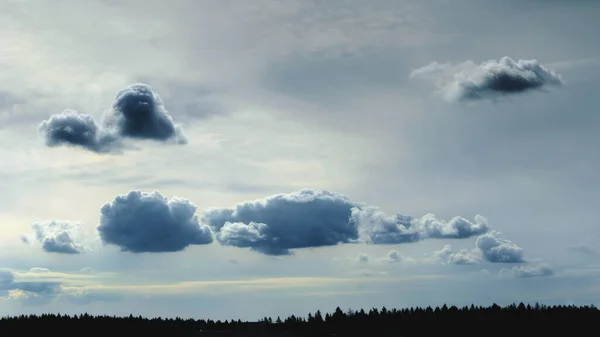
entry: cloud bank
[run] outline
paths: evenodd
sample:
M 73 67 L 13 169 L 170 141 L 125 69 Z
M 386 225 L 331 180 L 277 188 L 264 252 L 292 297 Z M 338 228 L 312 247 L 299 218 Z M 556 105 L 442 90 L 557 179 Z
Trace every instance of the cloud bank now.
M 157 191 L 150 193 L 138 191 L 131 191 L 126 195 L 118 196 L 112 201 L 104 205 L 101 209 L 101 216 L 97 231 L 103 243 L 118 246 L 121 250 L 136 253 L 152 252 L 152 253 L 180 251 L 191 245 L 200 245 L 209 244 L 213 242 L 212 234 L 209 227 L 199 223 L 196 213 L 197 206 L 185 198 L 174 197 L 169 200 Z
M 101 123 L 96 122 L 92 116 L 71 110 L 66 110 L 61 113 L 53 115 L 39 125 L 38 130 L 48 147 L 66 146 L 77 147 L 98 153 L 122 153 L 123 147 L 123 138 L 155 140 L 164 142 L 171 141 L 181 144 L 187 143 L 187 139 L 180 126 L 176 124 L 164 105 L 159 95 L 148 85 L 140 83 L 134 83 L 119 91 L 111 108 L 103 114 Z
M 410 73 L 410 78 L 419 78 L 431 81 L 437 86 L 441 95 L 448 101 L 472 101 L 486 99 L 493 99 L 503 96 L 519 94 L 535 90 L 542 90 L 546 88 L 560 86 L 563 82 L 562 76 L 551 69 L 545 67 L 536 60 L 514 60 L 506 56 L 498 60 L 489 60 L 478 65 L 472 61 L 467 61 L 456 65 L 434 62 L 421 68 L 414 70 Z
M 17 282 L 12 271 L 0 270 L 0 297 L 2 297 L 14 300 L 38 300 L 46 298 L 51 298 L 57 296 L 61 291 L 61 282 Z
M 246 248 L 269 255 L 290 255 L 292 249 L 330 246 L 345 243 L 397 244 L 415 242 L 422 240 L 447 238 L 458 239 L 471 237 L 488 231 L 487 221 L 478 215 L 473 223 L 459 216 L 447 221 L 436 219 L 432 213 L 419 218 L 402 215 L 389 216 L 376 207 L 361 205 L 338 193 L 328 191 L 305 189 L 287 194 L 278 194 L 259 200 L 242 202 L 230 208 L 210 208 L 203 213 L 201 221 L 209 225 L 215 233 L 218 241 L 224 245 Z

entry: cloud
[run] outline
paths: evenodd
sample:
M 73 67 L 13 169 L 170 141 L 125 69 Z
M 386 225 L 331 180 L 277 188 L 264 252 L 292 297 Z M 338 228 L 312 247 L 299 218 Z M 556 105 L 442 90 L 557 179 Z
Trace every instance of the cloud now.
M 500 232 L 494 230 L 478 237 L 476 241 L 476 246 L 482 253 L 484 258 L 489 262 L 512 263 L 517 263 L 524 262 L 523 258 L 524 254 L 523 249 L 509 240 L 505 239 Z
M 53 115 L 47 120 L 45 120 L 39 125 L 38 130 L 45 140 L 45 144 L 50 147 L 64 146 L 79 147 L 97 153 L 119 153 L 123 148 L 123 144 L 117 136 L 103 129 L 99 126 L 91 115 L 79 113 L 72 110 L 66 110 L 61 113 Z
M 383 258 L 381 260 L 388 263 L 413 263 L 417 261 L 415 258 L 405 255 L 404 255 L 399 252 L 395 250 L 390 250 L 387 255 Z
M 545 277 L 554 275 L 554 272 L 551 266 L 547 264 L 539 264 L 534 266 L 529 265 L 525 265 L 513 267 L 514 275 L 517 279 L 518 278 Z
M 60 282 L 17 282 L 13 272 L 4 270 L 0 270 L 0 296 L 15 300 L 40 300 L 46 298 L 51 298 L 59 294 L 60 290 Z
M 437 258 L 444 263 L 449 264 L 464 265 L 468 265 L 477 264 L 481 262 L 481 258 L 476 251 L 471 251 L 467 249 L 463 249 L 457 252 L 453 252 L 451 245 L 447 244 L 441 250 L 433 252 L 433 256 Z
M 210 226 L 216 234 L 216 238 L 221 244 L 250 249 L 269 255 L 284 255 L 291 254 L 290 249 L 314 247 L 331 246 L 341 243 L 355 242 L 358 238 L 358 231 L 357 224 L 351 220 L 352 209 L 357 205 L 344 196 L 336 193 L 325 191 L 302 190 L 288 194 L 278 194 L 259 200 L 242 202 L 231 208 L 210 208 L 203 212 L 202 221 Z
M 536 60 L 514 60 L 509 57 L 503 57 L 499 60 L 489 60 L 478 65 L 472 61 L 467 61 L 463 63 L 454 65 L 450 64 L 441 64 L 434 62 L 411 72 L 409 78 L 420 78 L 433 81 L 439 89 L 440 93 L 449 101 L 471 101 L 485 99 L 494 99 L 501 96 L 513 95 L 535 90 L 542 90 L 548 87 L 561 85 L 563 81 L 562 76 L 551 69 L 545 67 Z
M 360 263 L 367 263 L 369 262 L 369 258 L 367 254 L 362 253 L 357 256 L 357 261 Z
M 199 223 L 196 213 L 197 206 L 185 198 L 174 197 L 169 200 L 157 191 L 150 193 L 138 191 L 131 191 L 126 195 L 118 196 L 112 201 L 104 205 L 101 209 L 101 216 L 97 231 L 103 243 L 119 246 L 122 251 L 128 251 L 133 253 L 154 252 L 172 252 L 181 251 L 190 245 L 200 245 L 209 244 L 213 241 L 212 234 L 209 227 Z
M 427 214 L 419 218 L 399 214 L 392 216 L 387 215 L 378 208 L 371 206 L 359 208 L 353 208 L 352 215 L 353 220 L 359 223 L 361 235 L 370 243 L 377 244 L 394 244 L 415 242 L 427 239 L 462 239 L 467 238 L 487 232 L 489 229 L 486 219 L 479 215 L 475 216 L 475 222 L 471 222 L 461 217 L 455 217 L 448 221 L 437 219 L 434 214 Z
M 150 86 L 142 83 L 134 83 L 118 92 L 112 107 L 104 117 L 104 126 L 109 129 L 116 129 L 119 135 L 126 137 L 142 139 L 150 139 L 162 141 L 170 140 L 174 140 L 178 143 L 185 144 L 187 140 L 180 127 L 174 123 L 173 119 L 165 108 L 160 96 L 154 92 Z
M 375 244 L 395 244 L 415 242 L 422 240 L 447 238 L 458 239 L 466 238 L 488 232 L 487 220 L 477 215 L 474 223 L 457 216 L 449 221 L 438 220 L 432 213 L 419 218 L 402 215 L 389 216 L 376 207 L 359 204 L 338 193 L 328 191 L 305 189 L 287 194 L 278 194 L 260 200 L 242 202 L 231 208 L 211 208 L 204 211 L 201 220 L 212 228 L 221 244 L 243 248 L 249 248 L 255 251 L 270 255 L 290 255 L 292 249 L 331 246 L 339 244 L 363 242 Z
M 577 245 L 579 246 L 574 246 L 568 247 L 569 250 L 586 254 L 590 255 L 594 255 L 594 256 L 599 254 L 597 251 L 587 245 Z
M 71 254 L 78 254 L 83 253 L 86 249 L 83 239 L 83 232 L 81 227 L 81 223 L 57 220 L 43 221 L 32 223 L 33 235 L 33 239 L 25 234 L 21 234 L 21 240 L 25 243 L 31 243 L 32 239 L 42 244 L 42 249 L 48 253 Z
M 140 83 L 134 83 L 119 91 L 111 108 L 103 113 L 101 123 L 96 122 L 93 116 L 68 109 L 45 120 L 39 125 L 38 130 L 43 137 L 46 145 L 50 147 L 65 146 L 78 147 L 97 153 L 122 153 L 124 147 L 123 138 L 146 139 L 160 141 L 173 141 L 179 144 L 187 144 L 187 139 L 180 126 L 174 123 L 173 119 L 166 109 L 159 95 L 154 92 L 150 86 Z

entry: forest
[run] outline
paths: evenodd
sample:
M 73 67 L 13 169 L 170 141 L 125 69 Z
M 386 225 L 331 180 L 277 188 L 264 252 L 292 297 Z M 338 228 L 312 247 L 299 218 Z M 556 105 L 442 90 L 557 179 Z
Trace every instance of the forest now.
M 62 336 L 78 336 L 89 333 L 112 334 L 117 336 L 126 335 L 211 336 L 257 336 L 374 336 L 438 336 L 442 335 L 459 336 L 518 336 L 567 335 L 572 336 L 593 333 L 600 323 L 600 310 L 593 305 L 585 306 L 566 306 L 526 305 L 521 303 L 502 307 L 495 304 L 488 307 L 475 306 L 461 307 L 443 305 L 439 307 L 393 309 L 377 308 L 345 311 L 338 307 L 334 312 L 324 314 L 319 311 L 300 317 L 292 315 L 288 317 L 266 317 L 254 322 L 243 322 L 239 320 L 214 321 L 209 319 L 153 318 L 145 318 L 131 315 L 127 317 L 103 316 L 93 316 L 86 313 L 72 316 L 56 314 L 26 315 L 0 318 L 0 336 L 26 335 L 40 333 L 56 333 Z

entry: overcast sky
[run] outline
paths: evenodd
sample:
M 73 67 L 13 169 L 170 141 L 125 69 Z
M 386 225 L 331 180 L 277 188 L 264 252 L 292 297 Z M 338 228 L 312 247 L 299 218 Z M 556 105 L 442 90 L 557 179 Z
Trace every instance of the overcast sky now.
M 356 0 L 224 0 L 124 1 L 102 0 L 1 0 L 0 5 L 0 281 L 0 315 L 45 312 L 256 319 L 262 317 L 356 308 L 537 302 L 552 304 L 600 304 L 600 211 L 598 207 L 600 123 L 598 85 L 600 70 L 600 1 Z

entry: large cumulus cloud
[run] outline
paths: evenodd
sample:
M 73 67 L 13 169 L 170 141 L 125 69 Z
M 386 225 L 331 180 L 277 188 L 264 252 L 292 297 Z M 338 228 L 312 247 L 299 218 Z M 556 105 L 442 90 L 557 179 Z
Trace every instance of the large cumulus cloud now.
M 438 87 L 441 94 L 449 101 L 469 101 L 493 98 L 501 96 L 517 94 L 535 90 L 542 90 L 549 87 L 562 85 L 563 81 L 562 76 L 551 69 L 547 68 L 534 59 L 530 60 L 514 60 L 509 57 L 503 57 L 499 60 L 490 60 L 477 64 L 472 61 L 467 61 L 463 63 L 454 65 L 450 64 L 441 64 L 434 62 L 411 72 L 410 78 L 421 78 L 433 81 Z
M 111 108 L 104 113 L 100 123 L 96 122 L 91 115 L 76 112 L 72 110 L 66 110 L 61 113 L 53 115 L 39 125 L 38 130 L 43 137 L 47 146 L 53 147 L 60 146 L 69 146 L 78 147 L 98 153 L 117 153 L 122 151 L 123 145 L 122 138 L 145 139 L 167 142 L 165 141 L 173 141 L 180 144 L 185 144 L 187 140 L 180 126 L 174 123 L 173 118 L 165 108 L 160 96 L 148 85 L 140 83 L 134 83 L 119 91 Z
M 438 220 L 431 213 L 420 218 L 402 215 L 388 215 L 376 207 L 363 205 L 352 201 L 344 195 L 330 191 L 305 189 L 287 194 L 278 194 L 259 200 L 242 202 L 230 208 L 213 208 L 205 210 L 202 216 L 202 222 L 211 226 L 221 244 L 251 249 L 269 255 L 282 255 L 291 254 L 291 249 L 331 246 L 342 243 L 365 242 L 375 244 L 396 244 L 414 242 L 427 239 L 448 238 L 465 238 L 487 232 L 488 226 L 484 218 L 478 216 L 474 222 L 457 217 L 449 221 Z
M 56 220 L 50 221 L 39 221 L 32 224 L 33 235 L 21 234 L 21 240 L 26 243 L 30 243 L 35 240 L 42 245 L 42 249 L 47 253 L 70 254 L 78 254 L 83 253 L 86 249 L 81 223 L 75 222 Z
M 259 200 L 243 202 L 231 208 L 212 208 L 205 211 L 201 219 L 215 231 L 217 240 L 224 245 L 248 248 L 270 255 L 281 255 L 290 254 L 290 249 L 299 248 L 330 246 L 340 243 L 355 242 L 358 238 L 358 230 L 357 223 L 351 220 L 352 209 L 357 205 L 344 196 L 333 192 L 323 191 L 302 190 L 288 194 L 279 194 Z
M 199 245 L 208 244 L 213 241 L 211 230 L 208 226 L 200 224 L 196 212 L 197 207 L 190 201 L 184 198 L 174 197 L 169 200 L 157 191 L 150 193 L 138 191 L 130 191 L 128 194 L 116 197 L 113 201 L 106 203 L 101 209 L 101 216 L 97 231 L 103 243 L 119 246 L 121 250 L 135 253 L 152 252 L 173 252 L 180 251 L 191 245 Z

